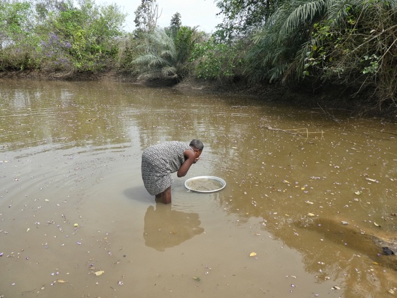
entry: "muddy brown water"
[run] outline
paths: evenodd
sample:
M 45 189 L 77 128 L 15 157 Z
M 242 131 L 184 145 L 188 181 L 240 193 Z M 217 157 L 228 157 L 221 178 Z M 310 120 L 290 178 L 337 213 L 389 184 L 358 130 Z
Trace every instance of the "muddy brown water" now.
M 18 80 L 0 80 L 0 297 L 231 297 L 386 297 L 396 291 L 397 282 L 393 256 L 384 256 L 366 235 L 383 238 L 396 238 L 397 125 L 374 119 L 356 119 L 335 110 L 326 113 L 320 109 L 298 109 L 260 101 L 247 97 L 202 94 L 113 82 L 42 82 Z M 206 145 L 200 161 L 192 167 L 185 178 L 174 177 L 171 205 L 157 204 L 144 188 L 140 177 L 140 157 L 144 148 L 162 141 L 175 140 L 188 141 L 198 137 Z M 202 175 L 219 176 L 227 182 L 227 187 L 220 192 L 205 194 L 186 191 L 184 184 L 186 179 Z

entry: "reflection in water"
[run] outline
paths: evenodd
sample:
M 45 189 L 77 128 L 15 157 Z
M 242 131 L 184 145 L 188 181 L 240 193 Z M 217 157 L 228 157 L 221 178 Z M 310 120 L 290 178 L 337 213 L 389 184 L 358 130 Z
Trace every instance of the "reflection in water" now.
M 166 205 L 159 203 L 156 204 L 156 210 L 153 206 L 149 206 L 144 217 L 144 232 L 143 234 L 146 246 L 151 247 L 159 251 L 163 251 L 167 248 L 173 247 L 178 245 L 185 241 L 190 239 L 200 234 L 205 230 L 199 226 L 201 223 L 199 219 L 199 215 L 196 213 L 189 213 L 173 210 L 171 205 Z

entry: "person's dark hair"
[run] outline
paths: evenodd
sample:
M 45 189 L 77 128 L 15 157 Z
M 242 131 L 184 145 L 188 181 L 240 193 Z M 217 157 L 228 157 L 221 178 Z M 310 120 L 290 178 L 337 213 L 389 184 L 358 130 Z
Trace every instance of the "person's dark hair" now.
M 191 146 L 200 151 L 202 151 L 204 147 L 203 143 L 199 140 L 198 139 L 194 139 L 190 142 L 189 146 Z

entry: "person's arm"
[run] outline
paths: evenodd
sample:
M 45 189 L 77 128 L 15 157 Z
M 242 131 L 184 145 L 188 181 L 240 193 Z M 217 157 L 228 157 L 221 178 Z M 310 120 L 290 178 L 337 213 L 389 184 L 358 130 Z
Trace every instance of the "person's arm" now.
M 184 177 L 187 173 L 190 168 L 190 166 L 198 160 L 198 158 L 196 158 L 196 154 L 191 150 L 186 150 L 184 153 L 185 157 L 185 161 L 180 168 L 177 173 L 177 176 L 180 177 Z

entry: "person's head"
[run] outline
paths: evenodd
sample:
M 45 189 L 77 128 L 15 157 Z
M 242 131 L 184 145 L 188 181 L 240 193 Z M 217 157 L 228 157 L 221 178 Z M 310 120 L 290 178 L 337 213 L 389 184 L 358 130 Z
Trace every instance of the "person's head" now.
M 195 157 L 197 160 L 200 156 L 204 147 L 203 143 L 200 140 L 194 139 L 190 142 L 189 146 L 191 146 L 195 154 Z
M 199 140 L 198 139 L 194 139 L 190 142 L 189 146 L 190 146 L 194 149 L 196 149 L 201 152 L 202 152 L 202 151 L 204 147 L 203 143 Z

